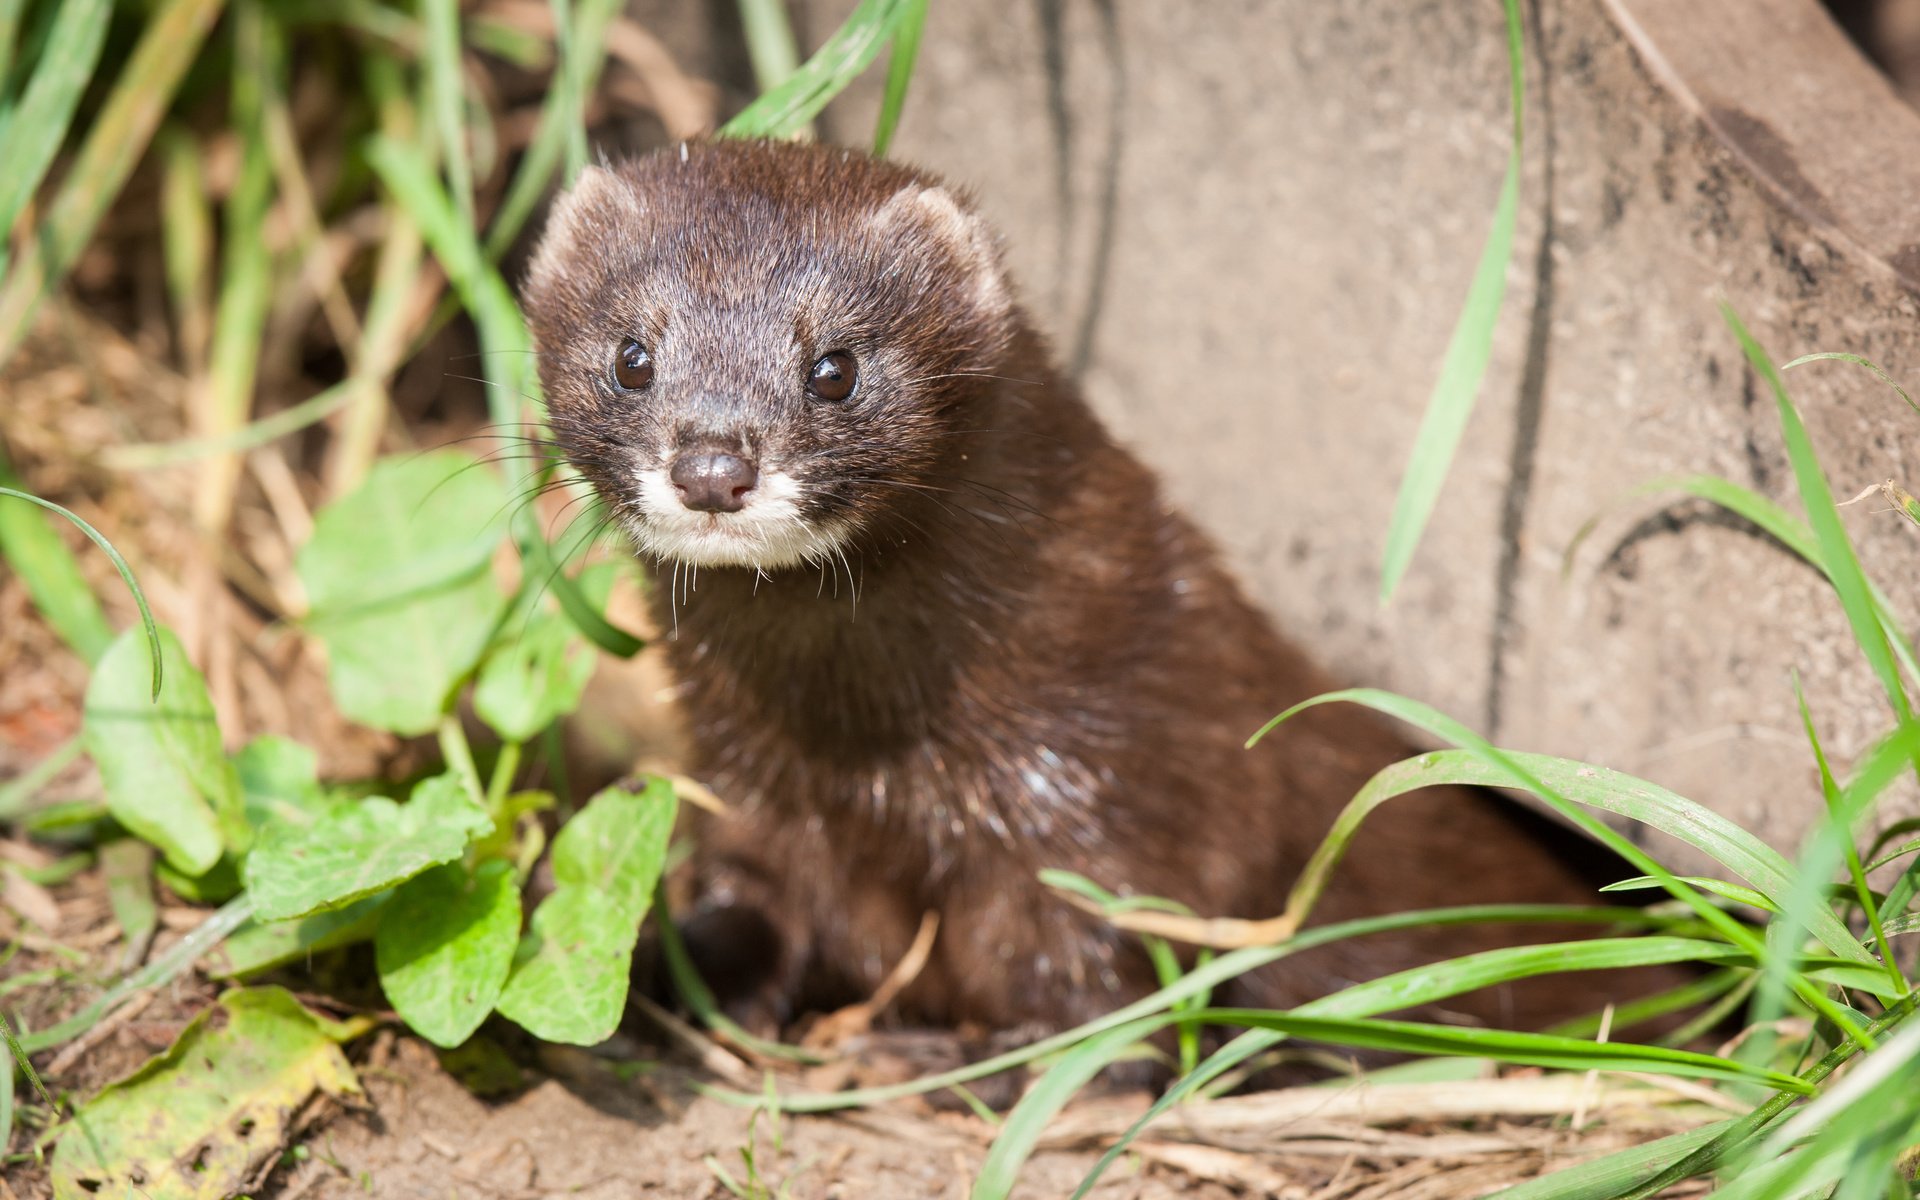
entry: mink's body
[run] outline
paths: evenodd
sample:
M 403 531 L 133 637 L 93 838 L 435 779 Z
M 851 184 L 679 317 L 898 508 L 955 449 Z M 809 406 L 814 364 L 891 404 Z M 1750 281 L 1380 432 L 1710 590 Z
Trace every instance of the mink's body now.
M 706 832 L 698 861 L 704 895 L 686 930 L 697 951 L 732 977 L 736 998 L 772 1020 L 869 995 L 906 951 L 925 911 L 942 918 L 930 962 L 896 1004 L 905 1020 L 1008 1028 L 1075 1024 L 1152 989 L 1154 977 L 1136 939 L 1075 908 L 1035 878 L 1044 867 L 1072 869 L 1115 891 L 1171 897 L 1208 916 L 1271 916 L 1343 803 L 1407 748 L 1353 708 L 1310 709 L 1251 751 L 1242 742 L 1278 710 L 1331 686 L 1246 600 L 1202 536 L 1167 505 L 1152 474 L 1108 436 L 1014 301 L 991 236 L 970 209 L 927 175 L 828 147 L 735 142 L 691 145 L 587 175 L 557 207 L 525 289 L 555 434 L 659 570 L 653 594 L 703 779 L 740 813 Z M 1539 823 L 1475 793 L 1447 789 L 1399 799 L 1369 822 L 1314 917 L 1316 921 L 1472 901 L 1592 902 L 1594 884 L 1541 838 Z M 1456 927 L 1338 944 L 1250 975 L 1233 999 L 1284 1006 L 1405 966 L 1503 943 L 1513 930 Z M 1576 986 L 1541 986 L 1461 998 L 1449 1007 L 1503 1023 L 1533 1024 L 1593 1005 Z

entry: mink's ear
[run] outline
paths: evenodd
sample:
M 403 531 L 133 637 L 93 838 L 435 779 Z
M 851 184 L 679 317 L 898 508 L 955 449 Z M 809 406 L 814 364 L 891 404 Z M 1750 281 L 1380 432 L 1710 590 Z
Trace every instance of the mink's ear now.
M 573 260 L 573 248 L 583 242 L 606 243 L 613 240 L 638 238 L 642 211 L 641 199 L 632 182 L 611 167 L 590 165 L 583 169 L 571 188 L 554 200 L 537 248 L 529 263 L 525 290 L 530 303 L 539 304 L 564 282 L 565 264 Z
M 893 236 L 916 235 L 944 248 L 974 282 L 973 298 L 988 315 L 998 318 L 1010 310 L 1012 299 L 995 235 L 986 222 L 944 187 L 915 183 L 902 187 L 874 214 L 873 225 Z

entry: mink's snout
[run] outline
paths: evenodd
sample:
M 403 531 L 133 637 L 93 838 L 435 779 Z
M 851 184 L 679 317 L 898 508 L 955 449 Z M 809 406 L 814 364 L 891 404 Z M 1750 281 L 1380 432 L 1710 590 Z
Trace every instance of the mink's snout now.
M 681 452 L 672 464 L 669 474 L 683 505 L 690 510 L 705 512 L 738 512 L 745 506 L 745 497 L 758 481 L 757 467 L 753 462 L 733 453 L 709 449 L 692 449 Z

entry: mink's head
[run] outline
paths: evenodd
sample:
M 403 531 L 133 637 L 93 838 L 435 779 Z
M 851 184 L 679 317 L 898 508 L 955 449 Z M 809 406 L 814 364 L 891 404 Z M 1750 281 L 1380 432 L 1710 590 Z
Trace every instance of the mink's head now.
M 649 556 L 697 565 L 776 569 L 823 560 L 863 538 L 906 528 L 889 517 L 924 491 L 977 415 L 968 416 L 1007 347 L 1015 317 L 993 239 L 979 218 L 949 191 L 920 173 L 828 146 L 719 141 L 684 145 L 610 168 L 589 168 L 556 204 L 523 288 L 553 429 L 560 444 Z

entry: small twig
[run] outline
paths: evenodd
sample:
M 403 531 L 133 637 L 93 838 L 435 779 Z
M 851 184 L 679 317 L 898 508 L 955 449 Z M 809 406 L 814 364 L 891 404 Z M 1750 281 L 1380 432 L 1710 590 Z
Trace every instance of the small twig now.
M 158 993 L 150 990 L 135 995 L 119 1008 L 108 1015 L 81 1036 L 61 1050 L 47 1065 L 45 1072 L 48 1076 L 61 1077 L 82 1058 L 146 1009 Z
M 629 995 L 629 1003 L 652 1021 L 673 1040 L 694 1054 L 702 1067 L 734 1086 L 743 1089 L 756 1089 L 760 1081 L 743 1060 L 729 1052 L 688 1024 L 644 995 L 634 992 Z

